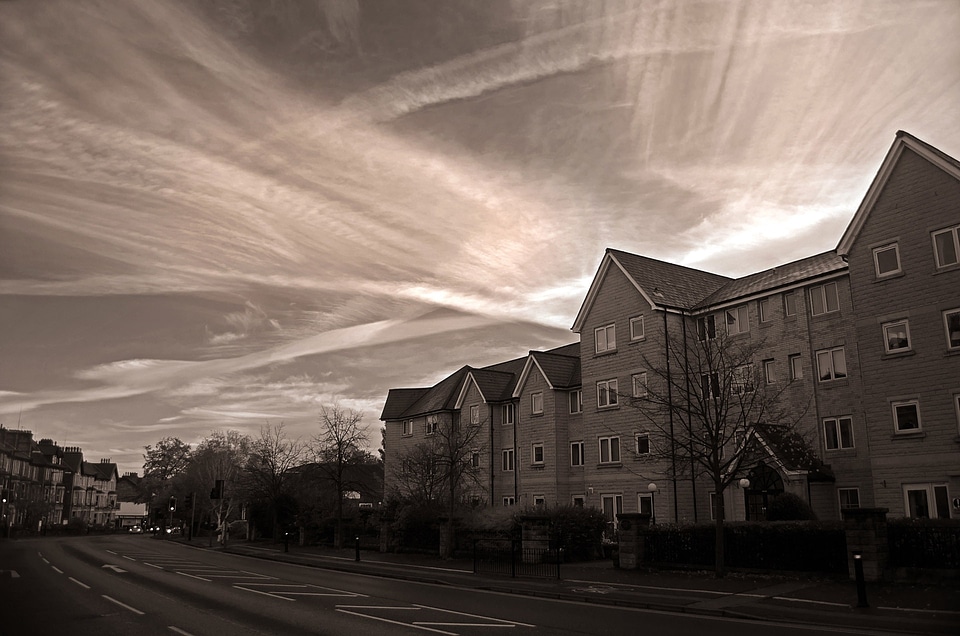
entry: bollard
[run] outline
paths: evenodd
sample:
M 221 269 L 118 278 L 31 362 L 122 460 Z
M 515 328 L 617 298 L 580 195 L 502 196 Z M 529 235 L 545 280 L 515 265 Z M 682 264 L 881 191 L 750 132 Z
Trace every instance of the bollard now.
M 866 592 L 862 559 L 862 553 L 859 551 L 853 551 L 854 566 L 857 589 L 858 601 L 857 607 L 864 608 L 869 607 L 867 599 Z
M 285 553 L 289 552 L 289 532 L 285 532 L 284 535 L 284 551 Z
M 360 561 L 360 537 L 356 535 L 355 540 L 355 561 L 358 562 Z

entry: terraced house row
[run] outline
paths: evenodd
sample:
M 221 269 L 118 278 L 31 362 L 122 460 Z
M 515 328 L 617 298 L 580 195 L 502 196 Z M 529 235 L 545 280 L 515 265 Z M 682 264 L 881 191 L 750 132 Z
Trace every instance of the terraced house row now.
M 388 495 L 405 492 L 420 450 L 449 430 L 476 429 L 463 450 L 449 457 L 467 464 L 477 477 L 465 486 L 465 495 L 490 505 L 586 505 L 602 509 L 613 524 L 617 512 L 648 512 L 663 521 L 706 521 L 714 517 L 719 503 L 711 481 L 680 467 L 655 443 L 655 432 L 670 431 L 673 410 L 663 408 L 661 421 L 652 420 L 633 404 L 649 398 L 648 390 L 670 398 L 670 377 L 683 377 L 690 362 L 669 349 L 715 338 L 752 346 L 753 356 L 736 387 L 738 396 L 770 388 L 809 452 L 757 431 L 758 451 L 742 463 L 722 498 L 726 519 L 762 519 L 768 498 L 787 491 L 806 499 L 821 519 L 838 519 L 842 507 L 884 507 L 894 516 L 960 518 L 960 162 L 901 130 L 835 249 L 740 278 L 731 278 L 608 248 L 571 328 L 580 342 L 481 368 L 464 366 L 433 387 L 391 389 L 380 418 L 385 422 L 385 486 Z M 708 397 L 717 378 L 701 371 L 702 383 L 690 394 Z
M 106 458 L 98 462 L 85 461 L 80 447 L 61 447 L 49 439 L 34 440 L 32 431 L 8 429 L 0 426 L 0 490 L 3 494 L 0 510 L 2 517 L 2 529 L 6 534 L 17 528 L 31 532 L 42 532 L 45 528 L 62 525 L 75 518 L 87 524 L 106 526 L 113 525 L 117 508 L 117 465 Z

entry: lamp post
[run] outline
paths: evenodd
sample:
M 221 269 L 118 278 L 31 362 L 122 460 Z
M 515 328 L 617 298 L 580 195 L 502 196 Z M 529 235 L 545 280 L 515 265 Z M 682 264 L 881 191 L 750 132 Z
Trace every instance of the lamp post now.
M 749 503 L 746 491 L 750 487 L 751 483 L 748 478 L 741 478 L 738 483 L 740 487 L 744 492 L 745 519 L 749 520 Z
M 655 513 L 655 495 L 658 490 L 657 484 L 653 482 L 649 483 L 647 488 L 650 493 L 651 497 L 651 521 L 654 525 L 656 520 Z

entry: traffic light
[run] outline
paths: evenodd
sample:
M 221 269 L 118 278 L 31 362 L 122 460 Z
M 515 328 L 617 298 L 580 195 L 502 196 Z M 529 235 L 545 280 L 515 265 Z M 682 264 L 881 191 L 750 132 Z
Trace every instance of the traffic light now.
M 171 496 L 169 500 L 169 509 L 171 512 L 176 510 L 176 507 L 177 501 L 176 497 Z
M 193 503 L 193 494 L 192 492 L 185 495 L 184 506 L 186 510 L 192 509 Z

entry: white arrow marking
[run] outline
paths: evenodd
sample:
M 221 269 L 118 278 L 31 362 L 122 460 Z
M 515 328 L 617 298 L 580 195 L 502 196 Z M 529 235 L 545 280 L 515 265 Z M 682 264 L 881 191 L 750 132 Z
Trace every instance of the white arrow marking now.
M 117 573 L 124 573 L 127 571 L 115 565 L 110 564 L 106 564 L 101 567 L 107 569 L 110 569 Z

